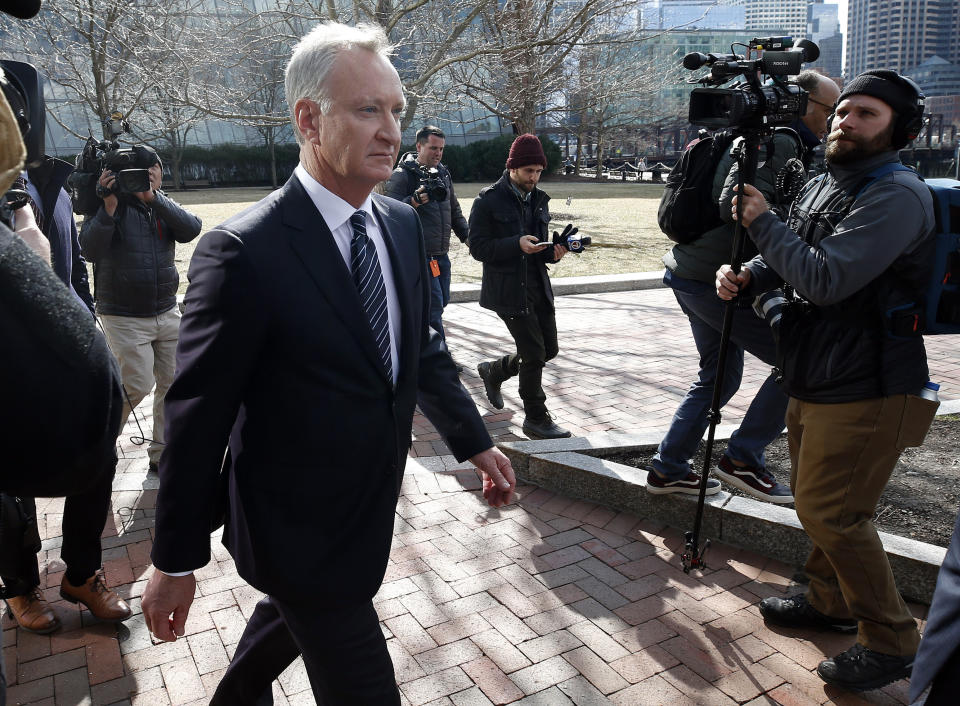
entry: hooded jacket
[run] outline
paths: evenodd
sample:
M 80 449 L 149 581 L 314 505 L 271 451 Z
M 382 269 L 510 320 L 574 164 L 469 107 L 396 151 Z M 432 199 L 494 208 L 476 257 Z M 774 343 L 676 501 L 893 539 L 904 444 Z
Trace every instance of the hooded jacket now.
M 876 178 L 867 189 L 860 190 L 871 172 L 884 164 L 898 162 L 898 153 L 891 150 L 848 165 L 831 165 L 824 177 L 809 182 L 794 204 L 785 224 L 770 212 L 760 215 L 748 229 L 761 254 L 747 264 L 752 276 L 746 294 L 771 290 L 786 280 L 804 300 L 787 308 L 781 320 L 778 361 L 787 394 L 802 400 L 829 403 L 848 402 L 920 391 L 929 376 L 922 336 L 900 336 L 889 330 L 887 311 L 921 301 L 931 271 L 934 221 L 933 201 L 927 186 L 912 172 L 898 171 Z

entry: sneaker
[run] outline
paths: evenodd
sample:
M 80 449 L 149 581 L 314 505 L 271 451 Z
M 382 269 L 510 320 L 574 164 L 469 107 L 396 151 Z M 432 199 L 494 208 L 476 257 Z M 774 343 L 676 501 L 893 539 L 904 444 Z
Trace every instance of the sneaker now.
M 835 618 L 822 613 L 812 606 L 803 593 L 788 598 L 768 597 L 759 602 L 760 613 L 766 621 L 780 626 L 791 627 L 828 629 L 844 633 L 855 633 L 857 629 L 857 621 L 849 618 Z
M 522 427 L 524 433 L 530 438 L 536 440 L 566 438 L 571 437 L 571 432 L 560 427 L 554 423 L 548 412 L 542 419 L 537 419 L 525 418 Z
M 794 498 L 789 488 L 777 482 L 769 471 L 762 467 L 735 465 L 728 456 L 724 454 L 714 472 L 716 476 L 724 482 L 762 501 L 778 504 L 794 503 Z
M 816 672 L 826 683 L 849 690 L 858 691 L 877 689 L 900 679 L 910 677 L 915 655 L 905 656 L 886 655 L 869 649 L 858 643 L 836 657 L 820 662 Z
M 691 471 L 683 478 L 671 481 L 663 478 L 652 469 L 648 471 L 646 487 L 647 491 L 654 494 L 663 494 L 680 493 L 694 495 L 700 495 L 701 474 Z M 718 493 L 721 488 L 720 482 L 712 478 L 707 478 L 706 496 Z
M 61 583 L 60 596 L 71 603 L 81 603 L 87 607 L 94 616 L 101 620 L 108 621 L 121 621 L 129 618 L 132 612 L 126 602 L 117 594 L 106 587 L 103 571 L 99 570 L 81 586 L 75 586 L 68 582 L 65 574 Z
M 60 628 L 60 621 L 37 586 L 36 587 L 26 595 L 9 597 L 5 600 L 9 611 L 20 627 L 26 631 L 38 634 L 48 634 Z
M 484 385 L 487 398 L 496 409 L 504 409 L 504 404 L 503 399 L 500 391 L 501 381 L 494 380 L 491 369 L 491 363 L 487 362 L 483 362 L 478 365 L 478 373 Z

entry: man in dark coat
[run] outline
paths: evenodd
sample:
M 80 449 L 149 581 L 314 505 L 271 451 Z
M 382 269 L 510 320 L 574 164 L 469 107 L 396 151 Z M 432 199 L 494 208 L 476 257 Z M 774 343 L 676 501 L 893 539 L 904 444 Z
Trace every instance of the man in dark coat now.
M 541 143 L 535 135 L 525 134 L 516 138 L 511 147 L 504 174 L 499 181 L 481 191 L 471 210 L 469 247 L 472 256 L 483 264 L 480 305 L 496 312 L 505 323 L 516 344 L 516 352 L 479 364 L 478 371 L 491 404 L 499 410 L 504 406 L 501 390 L 502 382 L 519 374 L 519 390 L 525 413 L 523 432 L 532 439 L 569 437 L 571 433 L 556 424 L 547 410 L 542 382 L 544 364 L 555 357 L 559 352 L 553 295 L 546 264 L 558 262 L 568 250 L 563 245 L 552 245 L 549 236 L 549 196 L 536 187 L 547 162 Z
M 177 355 L 177 376 L 167 395 L 168 444 L 161 459 L 153 574 L 142 601 L 147 626 L 160 640 L 174 640 L 182 634 L 196 584 L 192 572 L 210 561 L 210 515 L 224 492 L 229 512 L 223 538 L 241 576 L 267 595 L 257 606 L 211 703 L 227 706 L 270 703 L 271 681 L 301 653 L 319 704 L 400 704 L 390 656 L 372 602 L 385 574 L 415 406 L 419 405 L 461 461 L 469 458 L 484 475 L 484 494 L 494 507 L 510 501 L 516 480 L 508 460 L 493 445 L 439 335 L 428 326 L 429 282 L 419 222 L 412 207 L 370 191 L 390 175 L 399 146 L 404 99 L 398 74 L 388 59 L 390 48 L 381 28 L 320 24 L 297 44 L 286 71 L 286 95 L 301 150 L 299 166 L 284 187 L 205 235 L 194 252 Z
M 946 706 L 956 703 L 960 692 L 960 516 L 958 516 L 954 531 L 938 576 L 936 588 L 928 614 L 926 626 L 914 664 L 910 682 L 910 701 L 915 702 L 931 683 L 931 689 L 924 703 L 928 706 Z

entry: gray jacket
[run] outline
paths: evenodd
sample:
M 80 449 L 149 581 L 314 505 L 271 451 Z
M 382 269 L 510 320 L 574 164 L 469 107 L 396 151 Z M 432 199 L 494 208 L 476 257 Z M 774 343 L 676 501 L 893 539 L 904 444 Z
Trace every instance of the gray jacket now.
M 801 399 L 823 402 L 846 402 L 918 391 L 926 381 L 928 372 L 922 337 L 890 335 L 884 313 L 920 300 L 931 273 L 934 217 L 932 197 L 926 185 L 914 173 L 899 171 L 878 178 L 853 201 L 845 216 L 845 199 L 853 199 L 867 175 L 885 163 L 898 161 L 898 152 L 890 151 L 850 165 L 831 165 L 828 174 L 809 183 L 794 205 L 786 224 L 771 213 L 764 213 L 753 222 L 748 231 L 762 254 L 748 263 L 752 279 L 746 293 L 755 294 L 778 287 L 786 280 L 806 302 L 784 313 L 780 327 L 781 368 L 788 394 Z
M 675 244 L 663 258 L 664 264 L 671 273 L 679 277 L 710 283 L 714 283 L 716 270 L 723 264 L 730 262 L 734 230 L 734 223 L 731 213 L 732 198 L 736 195 L 733 187 L 737 184 L 739 171 L 736 161 L 728 151 L 718 165 L 713 182 L 713 201 L 718 204 L 720 216 L 725 223 L 705 233 L 695 241 L 685 244 Z M 777 205 L 775 182 L 777 174 L 791 158 L 802 158 L 804 149 L 794 131 L 779 130 L 774 134 L 772 151 L 769 144 L 762 144 L 755 184 L 770 205 Z M 757 254 L 756 247 L 747 239 L 744 249 L 744 262 Z M 730 147 L 738 145 L 743 139 L 739 137 Z
M 441 202 L 430 201 L 416 208 L 423 229 L 425 249 L 428 256 L 448 253 L 449 249 L 451 229 L 455 232 L 460 241 L 465 243 L 468 236 L 468 225 L 454 192 L 452 180 L 446 167 L 442 163 L 437 166 L 448 193 L 447 199 Z M 387 183 L 385 193 L 388 197 L 407 202 L 420 185 L 419 176 L 409 168 L 416 160 L 416 152 L 408 152 L 403 155 Z

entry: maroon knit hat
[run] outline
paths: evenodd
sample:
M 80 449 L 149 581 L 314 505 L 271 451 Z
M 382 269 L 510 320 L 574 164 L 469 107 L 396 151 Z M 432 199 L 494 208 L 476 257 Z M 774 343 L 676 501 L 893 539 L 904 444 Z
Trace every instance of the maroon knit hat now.
M 538 164 L 546 168 L 547 160 L 540 141 L 535 134 L 528 134 L 519 135 L 512 143 L 506 165 L 506 169 L 518 169 L 525 166 Z

